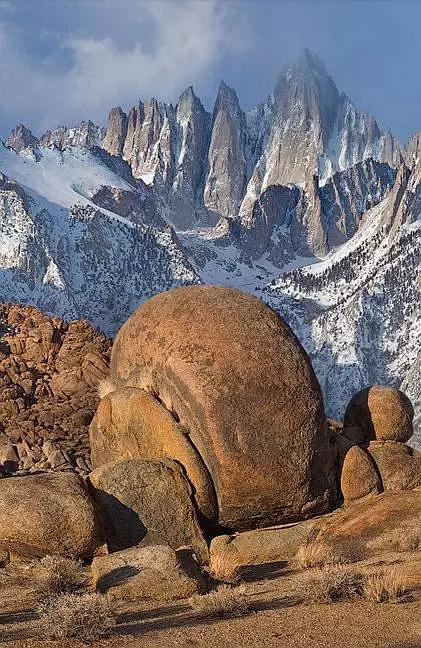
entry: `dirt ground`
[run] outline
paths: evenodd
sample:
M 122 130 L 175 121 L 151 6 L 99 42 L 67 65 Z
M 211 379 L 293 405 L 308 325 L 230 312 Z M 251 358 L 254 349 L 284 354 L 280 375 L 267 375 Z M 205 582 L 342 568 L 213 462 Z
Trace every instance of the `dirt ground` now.
M 311 603 L 307 592 L 313 570 L 297 571 L 284 564 L 267 565 L 245 575 L 245 587 L 251 613 L 240 618 L 228 619 L 207 618 L 192 610 L 187 601 L 180 601 L 158 607 L 151 605 L 142 607 L 134 602 L 119 604 L 117 622 L 112 636 L 95 644 L 104 648 L 171 648 L 175 647 L 238 648 L 337 648 L 421 648 L 421 551 L 404 557 L 394 555 L 377 562 L 371 561 L 355 565 L 355 569 L 387 568 L 391 565 L 403 570 L 411 587 L 411 594 L 407 601 L 398 604 L 374 603 L 361 598 L 341 603 Z M 29 567 L 23 566 L 3 574 L 0 589 L 0 641 L 9 648 L 41 648 L 47 645 L 53 648 L 78 647 L 84 645 L 76 640 L 61 642 L 46 641 L 35 612 L 35 598 Z

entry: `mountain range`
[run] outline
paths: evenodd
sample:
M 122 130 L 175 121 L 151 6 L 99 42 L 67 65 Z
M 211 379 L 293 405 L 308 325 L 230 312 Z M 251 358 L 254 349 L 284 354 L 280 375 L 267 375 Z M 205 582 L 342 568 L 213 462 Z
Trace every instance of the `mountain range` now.
M 0 300 L 35 304 L 46 312 L 68 319 L 84 318 L 113 335 L 136 306 L 155 293 L 179 285 L 203 282 L 225 284 L 248 290 L 271 305 L 289 322 L 310 355 L 325 395 L 328 415 L 341 418 L 349 398 L 362 387 L 376 382 L 401 386 L 415 403 L 417 434 L 415 444 L 420 444 L 421 389 L 420 310 L 421 134 L 415 134 L 405 147 L 389 132 L 381 129 L 373 116 L 361 112 L 339 91 L 318 57 L 307 50 L 296 60 L 284 67 L 272 95 L 249 112 L 243 111 L 234 90 L 221 81 L 212 115 L 204 107 L 190 86 L 175 106 L 152 99 L 139 103 L 127 112 L 120 107 L 112 108 L 106 128 L 88 121 L 74 127 L 58 127 L 37 137 L 24 125 L 17 126 L 0 147 Z

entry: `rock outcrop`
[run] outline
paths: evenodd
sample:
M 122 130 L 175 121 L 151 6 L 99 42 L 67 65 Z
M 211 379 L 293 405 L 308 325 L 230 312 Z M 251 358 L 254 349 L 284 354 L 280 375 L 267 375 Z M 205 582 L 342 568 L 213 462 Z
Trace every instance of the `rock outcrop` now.
M 182 547 L 190 547 L 201 562 L 206 562 L 208 555 L 208 550 L 197 520 L 192 498 L 192 490 L 179 465 L 172 460 L 127 459 L 103 465 L 92 472 L 89 479 L 104 524 L 105 538 L 111 551 L 123 549 L 136 545 L 141 546 L 165 544 L 176 550 Z
M 403 551 L 407 549 L 409 538 L 420 540 L 421 490 L 417 489 L 405 492 L 385 492 L 375 496 L 362 499 L 350 505 L 316 521 L 314 526 L 305 542 L 308 552 L 316 554 L 323 549 L 335 556 L 336 561 L 354 561 L 393 551 Z
M 57 318 L 51 318 L 31 306 L 0 305 L 0 458 L 3 474 L 17 473 L 22 474 L 42 470 L 72 468 L 84 474 L 88 473 L 90 461 L 87 430 L 98 402 L 97 387 L 100 380 L 107 375 L 111 342 L 86 322 L 78 321 L 66 323 Z
M 189 441 L 201 457 L 212 480 L 218 503 L 218 522 L 229 528 L 261 526 L 276 522 L 300 519 L 329 510 L 336 501 L 334 465 L 329 445 L 320 389 L 307 356 L 293 333 L 277 314 L 258 300 L 237 290 L 208 286 L 197 286 L 173 290 L 154 297 L 139 308 L 120 330 L 114 343 L 111 362 L 111 378 L 118 386 L 137 387 L 154 394 L 182 425 Z
M 405 444 L 413 435 L 413 407 L 407 396 L 395 388 L 376 385 L 357 393 L 351 400 L 346 410 L 343 430 L 336 436 L 341 466 L 341 490 L 346 503 L 360 498 L 371 493 L 378 493 L 384 491 L 400 491 L 411 490 L 421 486 L 421 453 Z
M 32 557 L 57 554 L 73 558 L 90 558 L 101 543 L 101 538 L 95 508 L 89 493 L 81 477 L 74 474 L 41 474 L 24 477 L 12 477 L 0 480 L 0 548 L 18 555 Z

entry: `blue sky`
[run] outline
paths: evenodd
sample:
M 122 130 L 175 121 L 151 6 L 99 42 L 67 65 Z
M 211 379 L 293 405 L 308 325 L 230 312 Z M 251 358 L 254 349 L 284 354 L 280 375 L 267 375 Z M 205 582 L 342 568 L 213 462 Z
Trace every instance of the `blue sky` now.
M 318 53 L 340 89 L 346 92 L 361 109 L 372 112 L 383 126 L 388 127 L 403 140 L 421 128 L 421 37 L 421 0 L 93 0 L 0 0 L 0 74 L 2 93 L 0 112 L 0 134 L 4 136 L 17 122 L 23 122 L 37 134 L 60 124 L 72 125 L 85 118 L 105 124 L 110 107 L 119 104 L 126 108 L 153 95 L 174 102 L 185 87 L 192 83 L 208 110 L 212 108 L 220 77 L 235 88 L 243 107 L 247 109 L 264 99 L 274 86 L 281 67 L 306 47 Z

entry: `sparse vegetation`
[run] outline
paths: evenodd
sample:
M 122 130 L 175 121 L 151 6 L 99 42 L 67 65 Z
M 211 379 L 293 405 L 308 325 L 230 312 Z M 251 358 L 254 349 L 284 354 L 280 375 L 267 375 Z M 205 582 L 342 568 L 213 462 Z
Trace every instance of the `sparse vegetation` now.
M 105 378 L 101 380 L 100 380 L 98 384 L 97 391 L 99 398 L 102 399 L 110 393 L 116 390 L 116 388 L 114 384 L 110 378 Z
M 416 551 L 421 549 L 421 529 L 420 531 L 413 529 L 403 528 L 396 532 L 394 543 L 397 551 L 401 552 Z
M 362 595 L 363 591 L 363 575 L 357 572 L 351 571 L 341 564 L 338 564 L 318 569 L 308 583 L 307 592 L 310 599 L 314 602 L 322 602 L 329 603 L 344 600 Z
M 204 616 L 225 618 L 234 617 L 240 617 L 250 613 L 251 609 L 247 601 L 245 586 L 241 585 L 236 587 L 232 587 L 225 585 L 221 585 L 216 589 L 206 594 L 193 596 L 190 600 L 190 604 L 193 610 Z
M 346 552 L 329 545 L 321 543 L 303 543 L 298 549 L 295 556 L 295 561 L 298 567 L 305 569 L 316 567 L 322 567 L 325 565 L 332 564 L 334 565 L 354 562 L 357 558 L 356 554 L 351 549 Z
M 74 592 L 79 590 L 87 585 L 87 579 L 82 567 L 81 563 L 62 556 L 48 555 L 43 558 L 40 562 L 41 569 L 40 572 L 40 587 L 44 596 L 47 598 L 58 594 Z
M 108 635 L 115 624 L 115 618 L 107 598 L 98 594 L 86 593 L 81 595 L 75 594 L 62 594 L 46 600 L 39 609 L 39 622 L 43 632 L 48 638 L 58 640 L 74 638 L 88 644 L 92 643 L 104 636 Z
M 383 571 L 370 574 L 365 578 L 364 585 L 364 596 L 368 599 L 380 603 L 397 603 L 402 601 L 407 594 L 407 589 L 402 571 L 395 568 L 388 571 Z

